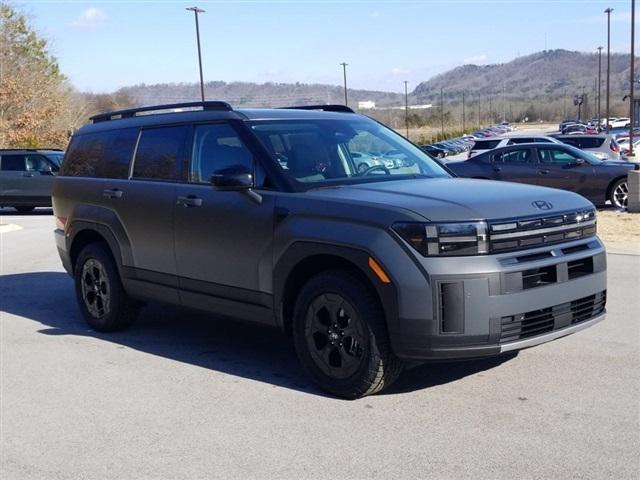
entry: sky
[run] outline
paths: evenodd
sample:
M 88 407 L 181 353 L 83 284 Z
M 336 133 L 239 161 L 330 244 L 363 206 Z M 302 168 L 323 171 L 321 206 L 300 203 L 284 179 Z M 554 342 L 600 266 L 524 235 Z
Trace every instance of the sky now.
M 207 11 L 199 16 L 204 76 L 205 81 L 288 82 L 342 84 L 342 62 L 347 62 L 348 87 L 400 92 L 404 89 L 403 80 L 409 81 L 409 90 L 436 74 L 467 63 L 482 64 L 500 63 L 541 50 L 560 48 L 593 52 L 599 44 L 606 47 L 606 7 L 614 8 L 611 18 L 611 51 L 628 53 L 630 49 L 631 0 L 485 0 L 359 1 L 355 0 L 295 1 L 160 1 L 41 1 L 22 2 L 8 1 L 30 17 L 32 24 L 49 42 L 51 51 L 57 58 L 63 72 L 79 90 L 95 92 L 110 92 L 127 85 L 199 81 L 194 14 L 184 9 L 195 5 Z

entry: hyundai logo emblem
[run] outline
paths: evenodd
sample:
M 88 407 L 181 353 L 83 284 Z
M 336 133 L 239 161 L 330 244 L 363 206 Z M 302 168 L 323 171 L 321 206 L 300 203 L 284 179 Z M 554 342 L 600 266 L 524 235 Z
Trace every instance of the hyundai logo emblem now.
M 532 204 L 535 208 L 542 210 L 551 210 L 554 206 L 549 202 L 541 200 L 539 200 L 532 202 Z

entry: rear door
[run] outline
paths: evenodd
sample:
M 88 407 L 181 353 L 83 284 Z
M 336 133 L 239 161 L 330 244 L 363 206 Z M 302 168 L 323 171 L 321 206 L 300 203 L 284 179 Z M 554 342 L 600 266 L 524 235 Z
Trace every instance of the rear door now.
M 53 181 L 54 169 L 58 169 L 45 157 L 38 154 L 7 154 L 2 156 L 0 164 L 0 196 L 8 203 L 42 205 L 50 203 L 51 192 Z
M 493 174 L 492 179 L 521 183 L 532 184 L 537 184 L 538 180 L 537 175 L 535 158 L 531 147 L 517 147 L 503 150 L 497 153 L 492 156 Z

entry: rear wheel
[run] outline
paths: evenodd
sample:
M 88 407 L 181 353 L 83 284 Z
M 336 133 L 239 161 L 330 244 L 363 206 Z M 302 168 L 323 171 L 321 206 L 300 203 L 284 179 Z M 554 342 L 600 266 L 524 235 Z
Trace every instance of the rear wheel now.
M 136 319 L 140 305 L 129 298 L 123 288 L 115 262 L 106 246 L 101 243 L 93 243 L 84 247 L 80 253 L 76 262 L 74 274 L 76 293 L 80 308 L 88 324 L 97 331 L 108 332 L 119 330 L 128 326 Z
M 627 180 L 623 178 L 615 182 L 611 188 L 610 193 L 610 200 L 613 205 L 617 208 L 626 208 L 628 199 L 628 185 Z
M 34 211 L 35 207 L 31 206 L 17 206 L 13 208 L 19 213 L 23 214 L 32 213 L 30 212 Z
M 376 393 L 394 382 L 402 370 L 402 362 L 391 352 L 383 312 L 376 297 L 367 285 L 352 273 L 344 270 L 334 270 L 321 273 L 311 278 L 300 291 L 294 310 L 294 342 L 302 366 L 321 388 L 337 396 L 353 399 Z

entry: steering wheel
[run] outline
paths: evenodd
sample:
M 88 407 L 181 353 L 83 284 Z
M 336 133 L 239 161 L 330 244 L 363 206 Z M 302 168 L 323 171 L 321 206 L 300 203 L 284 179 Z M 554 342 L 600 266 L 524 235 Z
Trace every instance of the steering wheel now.
M 359 173 L 359 176 L 366 176 L 370 174 L 372 172 L 376 170 L 380 170 L 380 169 L 384 171 L 386 175 L 390 175 L 391 173 L 389 169 L 385 166 L 381 164 L 377 165 L 374 165 L 366 169 Z

